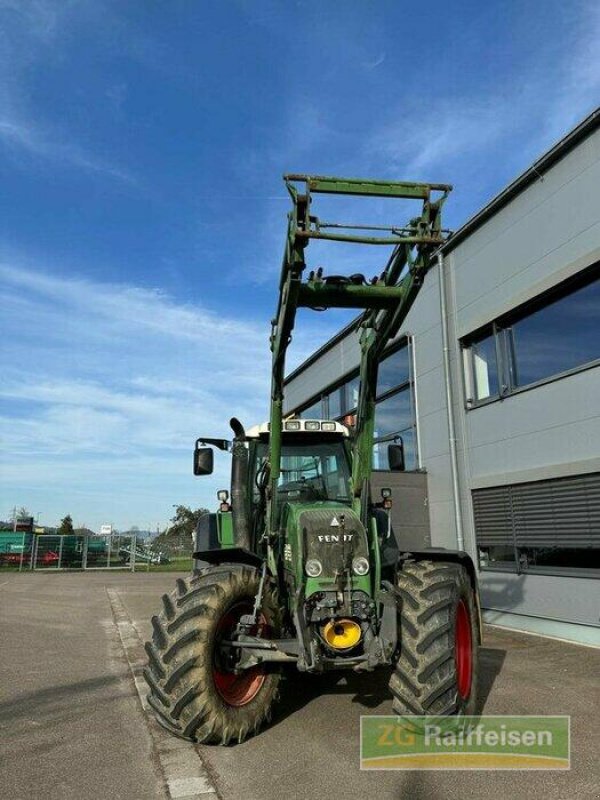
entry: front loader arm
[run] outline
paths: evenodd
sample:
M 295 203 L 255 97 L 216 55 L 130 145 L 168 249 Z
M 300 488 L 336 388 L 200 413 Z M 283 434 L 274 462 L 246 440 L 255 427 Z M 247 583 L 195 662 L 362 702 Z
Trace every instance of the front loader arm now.
M 267 539 L 272 543 L 277 536 L 279 524 L 277 486 L 280 474 L 285 366 L 285 356 L 291 340 L 298 308 L 356 308 L 364 311 L 360 319 L 361 335 L 360 387 L 354 443 L 353 474 L 355 509 L 360 513 L 362 488 L 371 475 L 371 456 L 379 359 L 386 345 L 398 332 L 418 292 L 435 250 L 446 240 L 448 233 L 441 228 L 441 208 L 452 187 L 445 184 L 403 183 L 287 174 L 284 179 L 292 200 L 280 280 L 278 305 L 271 332 L 272 368 L 269 450 L 270 475 L 267 496 Z M 421 213 L 406 225 L 390 227 L 328 223 L 311 214 L 312 195 L 317 193 L 410 199 L 421 201 Z M 393 252 L 382 274 L 367 283 L 361 275 L 325 277 L 322 270 L 310 271 L 307 280 L 302 279 L 306 267 L 304 251 L 311 239 L 348 242 L 366 245 L 393 245 Z

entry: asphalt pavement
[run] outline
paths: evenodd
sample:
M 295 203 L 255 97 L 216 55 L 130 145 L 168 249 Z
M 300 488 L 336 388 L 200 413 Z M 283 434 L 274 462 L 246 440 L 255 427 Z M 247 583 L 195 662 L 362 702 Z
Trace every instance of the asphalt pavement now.
M 600 650 L 487 627 L 482 651 L 481 690 L 486 714 L 569 714 L 572 719 L 572 769 L 567 772 L 415 772 L 361 772 L 359 768 L 359 716 L 392 713 L 386 674 L 309 676 L 290 673 L 284 685 L 283 699 L 271 726 L 239 746 L 215 747 L 174 744 L 144 711 L 132 676 L 143 639 L 150 635 L 150 616 L 158 610 L 161 594 L 174 586 L 175 573 L 102 573 L 0 574 L 0 738 L 0 798 L 8 800 L 104 800 L 200 797 L 228 800 L 360 799 L 395 800 L 438 800 L 449 798 L 598 798 L 600 792 L 597 713 L 600 706 Z M 194 794 L 186 794 L 186 778 L 172 780 L 176 765 L 189 758 L 189 763 L 202 760 L 210 780 Z

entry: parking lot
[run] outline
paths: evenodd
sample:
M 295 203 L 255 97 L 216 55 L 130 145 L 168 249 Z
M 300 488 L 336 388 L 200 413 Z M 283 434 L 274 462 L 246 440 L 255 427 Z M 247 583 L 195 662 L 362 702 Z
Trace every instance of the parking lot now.
M 359 772 L 359 715 L 391 713 L 386 674 L 315 677 L 290 674 L 276 719 L 266 731 L 240 745 L 225 748 L 195 747 L 168 736 L 143 712 L 133 673 L 139 672 L 143 641 L 149 634 L 149 618 L 158 608 L 161 594 L 172 589 L 175 573 L 135 574 L 117 572 L 86 574 L 0 574 L 1 645 L 0 724 L 2 747 L 0 758 L 0 797 L 15 800 L 119 799 L 219 797 L 223 800 L 273 800 L 281 798 L 409 798 L 413 800 L 455 797 L 597 797 L 600 774 L 597 758 L 600 651 L 487 627 L 482 656 L 482 693 L 487 714 L 569 714 L 572 718 L 572 769 L 568 772 Z

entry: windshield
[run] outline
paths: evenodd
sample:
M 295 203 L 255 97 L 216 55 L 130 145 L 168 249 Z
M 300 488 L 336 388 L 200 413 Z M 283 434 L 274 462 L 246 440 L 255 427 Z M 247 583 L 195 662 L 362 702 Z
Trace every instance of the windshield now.
M 292 444 L 282 444 L 281 471 L 278 482 L 278 491 L 282 501 L 332 500 L 350 502 L 350 474 L 348 461 L 343 443 L 339 441 L 329 443 L 304 441 Z M 257 470 L 267 455 L 267 445 L 261 442 L 257 448 Z

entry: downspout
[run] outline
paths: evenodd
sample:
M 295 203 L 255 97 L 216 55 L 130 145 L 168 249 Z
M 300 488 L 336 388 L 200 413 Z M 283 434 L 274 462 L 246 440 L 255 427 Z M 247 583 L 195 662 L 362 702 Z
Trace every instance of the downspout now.
M 413 412 L 416 437 L 417 466 L 418 470 L 422 470 L 423 466 L 422 461 L 422 453 L 419 410 L 418 391 L 416 372 L 416 359 L 415 338 L 413 333 L 407 334 L 409 355 L 410 372 L 410 376 L 412 380 L 412 398 L 414 407 Z
M 440 249 L 437 254 L 437 259 L 439 274 L 440 303 L 444 374 L 446 394 L 447 414 L 453 497 L 458 550 L 464 550 L 464 538 L 459 486 L 457 453 L 453 407 L 453 398 L 450 368 L 450 358 L 448 340 L 448 320 L 446 302 L 446 293 L 443 255 Z

